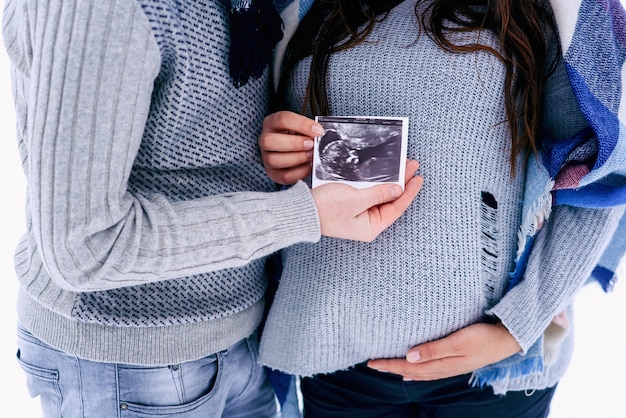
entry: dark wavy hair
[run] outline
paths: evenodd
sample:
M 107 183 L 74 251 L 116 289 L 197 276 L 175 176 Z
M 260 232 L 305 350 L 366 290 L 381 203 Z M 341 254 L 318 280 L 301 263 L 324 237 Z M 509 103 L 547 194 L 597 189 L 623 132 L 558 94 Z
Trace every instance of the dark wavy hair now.
M 548 39 L 556 33 L 554 23 L 545 0 L 434 0 L 419 14 L 418 9 L 426 0 L 418 0 L 415 10 L 421 29 L 444 50 L 457 53 L 465 53 L 482 50 L 493 53 L 506 67 L 505 90 L 505 106 L 512 139 L 511 166 L 514 171 L 516 156 L 537 152 L 536 138 L 540 128 L 542 113 L 542 100 L 545 70 L 548 63 Z M 326 115 L 330 113 L 326 83 L 330 54 L 350 48 L 364 41 L 372 30 L 377 21 L 384 19 L 392 8 L 400 4 L 403 0 L 317 0 L 303 19 L 287 46 L 283 60 L 277 95 L 278 106 L 283 108 L 287 83 L 296 64 L 305 57 L 312 56 L 309 76 L 302 113 L 309 109 L 314 115 Z M 490 30 L 499 38 L 499 50 L 477 43 L 458 45 L 450 40 L 455 33 L 475 31 Z

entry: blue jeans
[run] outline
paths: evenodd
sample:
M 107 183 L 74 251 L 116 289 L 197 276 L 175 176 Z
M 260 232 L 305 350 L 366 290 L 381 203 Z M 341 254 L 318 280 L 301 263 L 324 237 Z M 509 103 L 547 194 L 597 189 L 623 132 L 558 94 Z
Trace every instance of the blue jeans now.
M 104 418 L 165 417 L 205 418 L 210 417 L 276 417 L 276 405 L 274 393 L 265 372 L 257 363 L 257 342 L 256 335 L 243 340 L 223 351 L 198 360 L 168 366 L 150 367 L 121 364 L 93 362 L 72 356 L 51 347 L 35 337 L 22 327 L 18 327 L 18 361 L 27 375 L 27 386 L 32 397 L 40 396 L 44 417 L 100 417 Z

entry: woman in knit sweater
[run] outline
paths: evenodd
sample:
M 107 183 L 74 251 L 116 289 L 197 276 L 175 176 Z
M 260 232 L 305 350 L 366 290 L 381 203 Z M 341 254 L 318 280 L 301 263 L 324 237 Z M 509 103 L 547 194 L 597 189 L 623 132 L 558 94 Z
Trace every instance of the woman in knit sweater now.
M 588 277 L 617 224 L 623 208 L 597 210 L 558 206 L 537 237 L 528 259 L 522 283 L 506 293 L 507 280 L 515 262 L 526 178 L 525 162 L 544 145 L 536 138 L 570 138 L 587 126 L 572 93 L 560 54 L 550 6 L 545 1 L 453 1 L 431 0 L 379 1 L 317 1 L 304 17 L 285 50 L 278 92 L 281 108 L 307 115 L 394 116 L 409 117 L 409 157 L 420 160 L 425 184 L 414 205 L 373 243 L 359 243 L 323 238 L 318 245 L 296 244 L 283 252 L 283 275 L 262 337 L 260 361 L 272 368 L 300 376 L 306 417 L 546 417 L 556 385 L 568 366 L 573 340 L 567 321 L 551 321 L 571 305 L 574 294 Z M 266 169 L 274 180 L 287 185 L 310 174 L 310 144 L 298 137 L 288 138 L 266 131 L 259 137 Z M 551 333 L 542 368 L 534 374 L 511 374 L 485 388 L 470 384 L 473 371 L 517 354 L 524 356 L 543 333 Z M 306 118 L 295 113 L 282 112 L 293 132 Z

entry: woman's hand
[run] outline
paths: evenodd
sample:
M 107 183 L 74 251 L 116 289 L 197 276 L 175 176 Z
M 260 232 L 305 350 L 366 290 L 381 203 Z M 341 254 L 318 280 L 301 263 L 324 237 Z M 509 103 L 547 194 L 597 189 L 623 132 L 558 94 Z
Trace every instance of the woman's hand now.
M 519 352 L 521 348 L 515 339 L 501 323 L 495 324 L 477 323 L 464 328 L 441 339 L 419 345 L 409 350 L 405 359 L 387 359 L 369 360 L 368 366 L 379 371 L 393 373 L 403 376 L 404 380 L 427 381 L 456 376 L 468 373 L 490 364 L 495 363 Z
M 312 151 L 314 144 L 314 137 L 324 135 L 324 127 L 310 118 L 288 111 L 280 111 L 267 116 L 264 120 L 262 131 L 258 141 L 264 166 L 270 178 L 280 184 L 293 184 L 311 174 Z

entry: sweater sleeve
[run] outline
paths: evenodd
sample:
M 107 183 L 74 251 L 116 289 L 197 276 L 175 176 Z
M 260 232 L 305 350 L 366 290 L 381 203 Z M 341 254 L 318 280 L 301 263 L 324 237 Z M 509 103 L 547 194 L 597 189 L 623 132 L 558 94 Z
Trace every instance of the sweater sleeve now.
M 549 221 L 539 233 L 533 246 L 523 280 L 506 294 L 489 312 L 499 318 L 503 324 L 516 339 L 524 352 L 536 341 L 550 323 L 553 317 L 571 304 L 576 293 L 585 282 L 608 244 L 624 210 L 623 206 L 610 209 L 588 209 L 560 206 L 555 209 Z
M 136 1 L 111 1 L 53 0 L 5 7 L 5 34 L 14 28 L 16 49 L 23 45 L 31 62 L 22 74 L 25 106 L 22 116 L 27 122 L 22 138 L 26 147 L 30 228 L 47 272 L 60 287 L 74 291 L 103 290 L 239 266 L 296 242 L 319 240 L 320 230 L 316 208 L 307 187 L 300 183 L 289 190 L 275 193 L 246 192 L 206 197 L 197 200 L 172 202 L 160 195 L 138 197 L 128 192 L 128 178 L 141 141 L 149 109 L 154 80 L 160 71 L 161 57 L 148 21 Z
M 524 352 L 536 341 L 550 323 L 553 317 L 571 304 L 576 293 L 585 282 L 596 265 L 617 227 L 624 207 L 608 209 L 589 209 L 566 206 L 557 206 L 538 235 L 531 251 L 523 280 L 506 294 L 503 299 L 488 312 L 496 315 L 517 340 Z M 563 59 L 558 59 L 554 68 L 548 72 L 544 94 L 543 128 L 551 138 L 570 138 L 588 126 L 572 90 Z M 553 57 L 559 57 L 556 43 L 552 43 L 548 62 L 551 67 Z

